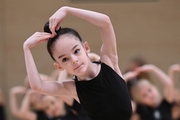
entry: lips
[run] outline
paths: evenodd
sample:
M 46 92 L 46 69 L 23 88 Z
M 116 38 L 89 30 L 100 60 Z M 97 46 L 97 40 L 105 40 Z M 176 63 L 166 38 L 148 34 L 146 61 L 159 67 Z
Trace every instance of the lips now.
M 73 69 L 75 70 L 79 68 L 81 68 L 79 67 L 83 64 L 81 64 L 75 68 Z

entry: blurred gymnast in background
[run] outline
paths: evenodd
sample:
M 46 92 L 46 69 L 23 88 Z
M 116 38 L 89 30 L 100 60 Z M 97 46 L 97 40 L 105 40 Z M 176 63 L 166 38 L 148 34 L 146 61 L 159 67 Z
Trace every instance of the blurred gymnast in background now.
M 4 99 L 3 92 L 0 87 L 0 120 L 6 120 L 5 107 L 5 103 Z
M 124 74 L 124 79 L 130 82 L 131 84 L 129 89 L 132 97 L 134 109 L 133 109 L 135 113 L 135 120 L 172 120 L 172 115 L 171 113 L 175 97 L 174 94 L 174 88 L 173 83 L 169 76 L 166 74 L 156 66 L 154 65 L 146 64 L 148 65 L 144 65 L 138 68 L 134 71 Z M 152 84 L 149 80 L 145 79 L 130 79 L 132 78 L 136 78 L 137 75 L 142 72 L 144 72 L 155 75 L 162 84 L 164 86 L 163 91 L 163 96 L 161 97 L 160 93 L 154 84 Z
M 21 86 L 16 86 L 10 89 L 10 103 L 11 113 L 16 117 L 23 120 L 25 119 L 28 120 L 57 120 L 61 118 L 63 120 L 75 120 L 76 118 L 74 114 L 68 109 L 66 109 L 66 108 L 63 101 L 60 99 L 56 97 L 49 97 L 33 91 L 33 90 L 30 89 L 28 84 L 27 77 L 25 79 L 25 86 L 27 87 Z M 40 74 L 40 77 L 45 81 L 50 80 L 54 81 L 53 80 L 50 76 L 44 74 Z M 24 96 L 22 101 L 19 108 L 17 100 L 17 95 L 22 95 Z

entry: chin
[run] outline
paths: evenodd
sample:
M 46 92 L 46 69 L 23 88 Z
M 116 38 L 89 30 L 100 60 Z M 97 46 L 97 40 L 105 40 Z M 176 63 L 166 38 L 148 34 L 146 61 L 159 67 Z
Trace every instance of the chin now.
M 86 68 L 86 71 L 83 67 L 82 69 L 79 69 L 76 73 L 76 75 L 80 76 L 85 74 L 87 70 Z

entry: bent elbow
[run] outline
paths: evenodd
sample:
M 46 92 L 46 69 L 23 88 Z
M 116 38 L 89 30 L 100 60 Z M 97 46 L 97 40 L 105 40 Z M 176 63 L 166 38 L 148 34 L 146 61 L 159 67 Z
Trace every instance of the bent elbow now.
M 41 87 L 40 89 L 40 86 L 30 84 L 31 89 L 37 92 L 40 91 Z
M 109 16 L 108 16 L 104 14 L 102 17 L 102 25 L 100 26 L 105 27 L 107 27 L 112 24 L 110 19 Z

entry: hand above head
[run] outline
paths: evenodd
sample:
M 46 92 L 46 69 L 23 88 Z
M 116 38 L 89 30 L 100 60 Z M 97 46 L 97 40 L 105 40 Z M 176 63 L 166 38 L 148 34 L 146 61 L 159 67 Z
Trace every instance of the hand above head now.
M 139 72 L 150 72 L 154 70 L 155 69 L 155 65 L 149 64 L 145 64 L 147 65 L 144 65 L 138 68 L 139 70 Z
M 43 32 L 37 32 L 35 33 L 26 40 L 23 45 L 24 48 L 31 48 L 39 44 L 39 43 L 46 42 L 51 36 L 51 34 Z
M 174 64 L 170 66 L 169 69 L 169 70 L 180 73 L 180 64 Z
M 59 30 L 60 26 L 60 24 L 65 16 L 66 16 L 67 12 L 66 11 L 66 7 L 62 7 L 52 15 L 49 19 L 49 29 L 50 29 L 52 33 L 51 37 L 54 37 L 56 34 L 56 32 L 54 31 Z
M 136 71 L 130 71 L 124 74 L 123 73 L 123 77 L 126 82 L 133 78 L 136 78 L 140 73 L 140 69 L 138 68 L 136 69 L 134 70 Z

